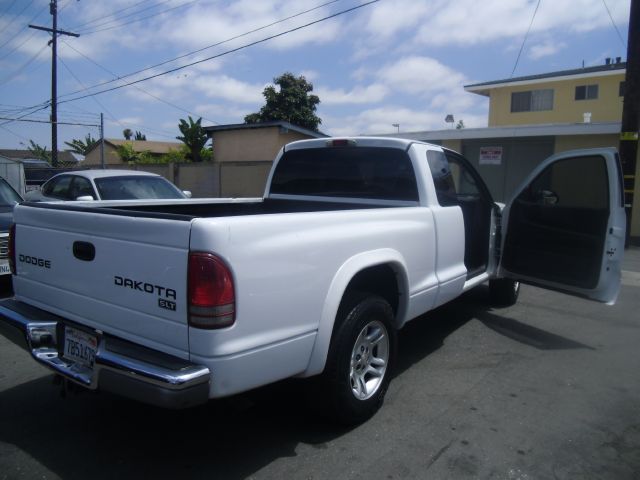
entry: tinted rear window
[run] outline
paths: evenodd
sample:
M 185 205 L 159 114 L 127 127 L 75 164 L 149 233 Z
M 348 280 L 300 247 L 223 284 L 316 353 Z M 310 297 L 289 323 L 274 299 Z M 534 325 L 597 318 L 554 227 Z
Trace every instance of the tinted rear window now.
M 103 200 L 151 199 L 174 199 L 185 198 L 183 194 L 172 184 L 165 179 L 160 177 L 134 176 L 128 176 L 124 177 L 107 177 L 95 179 L 95 182 L 100 195 Z
M 389 200 L 419 201 L 415 175 L 409 156 L 405 151 L 392 148 L 370 147 L 337 147 L 296 150 L 287 151 L 279 162 L 274 173 L 271 185 L 271 193 L 278 194 L 362 198 Z

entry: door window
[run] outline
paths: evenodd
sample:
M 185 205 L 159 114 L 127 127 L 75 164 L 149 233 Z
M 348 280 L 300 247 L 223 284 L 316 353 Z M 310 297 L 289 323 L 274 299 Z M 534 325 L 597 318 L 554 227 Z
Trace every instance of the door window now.
M 95 195 L 90 181 L 83 177 L 76 176 L 74 179 L 73 184 L 71 188 L 71 199 L 75 200 L 79 197 L 84 196 L 90 196 L 95 199 Z
M 457 206 L 462 210 L 465 235 L 465 263 L 470 277 L 485 270 L 488 259 L 490 233 L 491 213 L 493 202 L 488 192 L 481 190 L 481 181 L 473 169 L 463 157 L 450 151 L 445 152 L 433 150 L 427 150 L 427 158 L 436 191 L 438 202 L 442 207 Z
M 609 214 L 609 183 L 605 158 L 598 155 L 565 158 L 550 165 L 514 200 L 509 217 L 509 226 L 503 263 L 508 270 L 535 278 L 542 278 L 555 282 L 587 289 L 595 288 L 598 280 L 604 247 L 602 232 L 606 230 Z
M 70 193 L 70 186 L 72 178 L 71 176 L 66 175 L 64 176 L 57 177 L 48 182 L 43 189 L 43 194 L 50 197 L 66 200 L 70 199 L 69 195 Z

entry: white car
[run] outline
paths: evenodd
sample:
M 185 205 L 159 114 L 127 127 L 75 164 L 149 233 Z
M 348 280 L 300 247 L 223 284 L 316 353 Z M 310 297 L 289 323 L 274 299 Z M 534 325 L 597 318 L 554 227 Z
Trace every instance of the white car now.
M 25 196 L 25 201 L 74 201 L 107 200 L 150 199 L 182 199 L 191 197 L 190 192 L 184 192 L 160 175 L 147 172 L 123 170 L 83 170 L 79 171 L 67 172 L 56 175 L 43 184 L 42 189 L 28 192 Z

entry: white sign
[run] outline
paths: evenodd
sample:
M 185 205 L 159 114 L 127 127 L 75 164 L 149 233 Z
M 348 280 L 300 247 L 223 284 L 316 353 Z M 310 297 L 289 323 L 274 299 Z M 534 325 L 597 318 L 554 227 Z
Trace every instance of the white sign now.
M 502 157 L 503 151 L 502 147 L 481 147 L 479 155 L 479 165 L 501 165 L 502 161 Z

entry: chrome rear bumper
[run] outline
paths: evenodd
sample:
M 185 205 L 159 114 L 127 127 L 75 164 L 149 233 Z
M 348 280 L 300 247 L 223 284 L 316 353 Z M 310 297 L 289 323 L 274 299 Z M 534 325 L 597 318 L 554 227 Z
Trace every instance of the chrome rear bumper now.
M 98 331 L 99 340 L 98 348 L 92 369 L 67 360 L 60 355 L 58 345 L 58 332 L 63 324 L 74 324 L 65 319 L 13 299 L 0 301 L 0 333 L 30 353 L 35 360 L 63 377 L 91 390 L 105 390 L 146 403 L 167 408 L 184 408 L 204 403 L 208 400 L 210 372 L 207 367 L 196 365 L 182 359 L 135 344 Z

